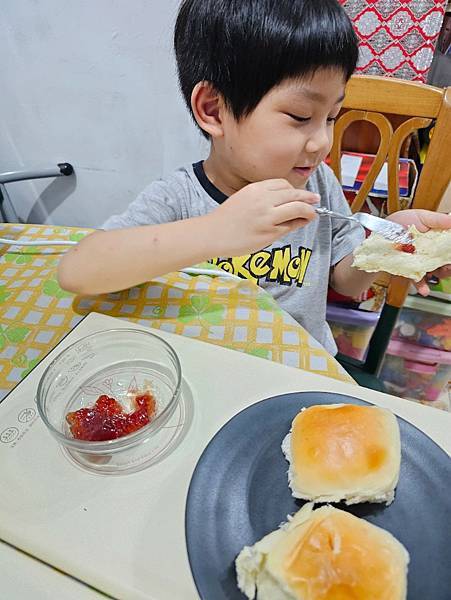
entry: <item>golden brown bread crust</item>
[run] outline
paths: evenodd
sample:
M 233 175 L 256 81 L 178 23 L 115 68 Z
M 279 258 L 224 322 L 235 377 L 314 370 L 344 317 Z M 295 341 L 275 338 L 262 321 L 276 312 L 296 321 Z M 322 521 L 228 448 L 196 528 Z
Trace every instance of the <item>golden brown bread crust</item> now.
M 407 568 L 409 556 L 405 548 L 388 532 L 348 513 L 326 505 L 313 511 L 313 504 L 307 504 L 278 530 L 271 533 L 251 547 L 244 547 L 236 561 L 239 588 L 252 600 L 256 596 L 261 600 L 405 600 L 407 592 Z
M 391 503 L 399 475 L 400 459 L 400 445 L 399 428 L 395 417 L 391 412 L 377 407 L 349 405 L 321 405 L 308 408 L 299 413 L 293 421 L 291 435 L 284 441 L 283 449 L 290 463 L 289 480 L 294 496 L 309 500 L 322 501 L 335 501 L 346 500 L 349 504 L 368 500 Z

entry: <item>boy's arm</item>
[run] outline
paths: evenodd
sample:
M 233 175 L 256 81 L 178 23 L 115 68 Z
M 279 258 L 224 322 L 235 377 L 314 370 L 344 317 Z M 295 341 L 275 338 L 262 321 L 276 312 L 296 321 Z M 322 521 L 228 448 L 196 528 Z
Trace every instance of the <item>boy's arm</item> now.
M 95 232 L 84 239 L 61 259 L 58 270 L 58 279 L 62 289 L 81 294 L 96 294 L 117 291 L 137 285 L 167 273 L 219 256 L 239 256 L 259 250 L 295 229 L 304 226 L 317 216 L 310 204 L 317 204 L 318 196 L 310 192 L 295 189 L 285 180 L 269 180 L 247 186 L 235 194 L 208 215 L 169 223 Z
M 340 261 L 333 269 L 331 273 L 330 284 L 335 291 L 342 295 L 352 297 L 357 297 L 369 289 L 371 285 L 378 276 L 378 273 L 369 273 L 352 267 L 353 257 L 352 253 Z
M 210 229 L 207 222 L 208 217 L 200 217 L 171 223 L 95 232 L 84 239 L 61 259 L 58 269 L 58 278 L 60 286 L 67 291 L 85 295 L 113 292 L 129 288 L 164 274 L 205 260 L 214 256 L 216 246 L 214 237 L 209 234 Z

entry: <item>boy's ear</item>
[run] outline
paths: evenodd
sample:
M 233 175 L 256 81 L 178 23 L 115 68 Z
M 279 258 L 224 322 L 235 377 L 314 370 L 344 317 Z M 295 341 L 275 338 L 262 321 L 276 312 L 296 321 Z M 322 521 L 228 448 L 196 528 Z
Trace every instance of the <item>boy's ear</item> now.
M 221 94 L 214 89 L 211 84 L 206 81 L 203 81 L 196 84 L 191 95 L 191 105 L 196 121 L 201 128 L 213 138 L 223 136 L 223 127 L 222 114 L 224 107 L 224 103 Z

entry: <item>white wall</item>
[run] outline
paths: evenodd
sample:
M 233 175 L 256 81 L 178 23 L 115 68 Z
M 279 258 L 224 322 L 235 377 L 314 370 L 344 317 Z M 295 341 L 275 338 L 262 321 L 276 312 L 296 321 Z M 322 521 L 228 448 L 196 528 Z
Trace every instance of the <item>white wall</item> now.
M 0 95 L 0 172 L 20 169 L 46 167 L 65 161 L 73 164 L 77 176 L 9 184 L 7 189 L 21 219 L 26 222 L 97 226 L 109 215 L 121 210 L 152 180 L 180 165 L 203 157 L 207 148 L 191 122 L 178 91 L 172 49 L 172 31 L 179 0 L 77 0 L 73 2 L 57 0 L 1 0 L 0 23 L 1 88 Z

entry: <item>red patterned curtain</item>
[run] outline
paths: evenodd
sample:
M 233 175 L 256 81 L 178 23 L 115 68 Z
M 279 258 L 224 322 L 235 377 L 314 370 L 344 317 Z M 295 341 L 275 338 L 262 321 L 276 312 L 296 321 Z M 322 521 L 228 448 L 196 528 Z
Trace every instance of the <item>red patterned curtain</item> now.
M 360 59 L 357 71 L 364 74 L 393 76 L 398 78 L 425 82 L 433 57 L 435 47 L 444 17 L 447 0 L 339 0 L 346 10 L 353 22 L 356 32 L 360 39 Z

